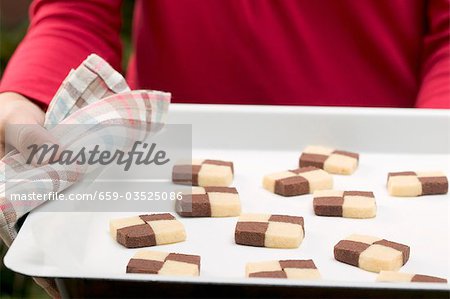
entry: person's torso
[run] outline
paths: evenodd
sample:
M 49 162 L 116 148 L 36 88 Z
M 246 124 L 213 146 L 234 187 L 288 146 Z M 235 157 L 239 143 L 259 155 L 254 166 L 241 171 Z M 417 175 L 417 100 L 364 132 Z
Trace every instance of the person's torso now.
M 299 105 L 393 106 L 401 107 L 413 106 L 418 88 L 418 76 L 420 68 L 421 40 L 424 24 L 425 9 L 423 0 L 224 0 L 151 0 L 137 1 L 134 19 L 135 49 L 128 76 L 132 87 L 172 91 L 174 102 Z

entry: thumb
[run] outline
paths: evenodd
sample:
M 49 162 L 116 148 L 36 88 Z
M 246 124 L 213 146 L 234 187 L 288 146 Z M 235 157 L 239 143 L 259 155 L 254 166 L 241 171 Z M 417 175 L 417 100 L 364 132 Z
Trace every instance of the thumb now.
M 15 124 L 13 125 L 9 125 L 5 135 L 6 143 L 16 148 L 22 155 L 27 163 L 36 166 L 38 166 L 57 161 L 59 157 L 61 150 L 57 140 L 50 132 L 38 124 Z

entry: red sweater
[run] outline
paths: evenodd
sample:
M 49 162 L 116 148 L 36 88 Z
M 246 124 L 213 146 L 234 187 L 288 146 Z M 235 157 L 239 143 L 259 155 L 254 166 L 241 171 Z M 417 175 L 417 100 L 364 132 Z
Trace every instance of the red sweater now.
M 450 107 L 450 12 L 450 0 L 216 0 L 137 0 L 134 18 L 134 52 L 127 75 L 131 88 L 147 88 L 173 92 L 173 102 L 207 103 L 366 106 L 403 107 Z M 116 68 L 120 68 L 122 55 L 119 31 L 121 23 L 121 0 L 62 1 L 36 0 L 30 9 L 31 23 L 28 33 L 11 60 L 2 79 L 0 91 L 15 91 L 47 105 L 68 71 L 93 52 L 105 58 Z

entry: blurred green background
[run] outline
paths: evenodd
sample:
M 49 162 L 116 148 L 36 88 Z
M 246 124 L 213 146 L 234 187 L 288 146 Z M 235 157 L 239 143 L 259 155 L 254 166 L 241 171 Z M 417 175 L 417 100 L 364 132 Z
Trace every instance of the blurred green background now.
M 28 25 L 28 8 L 31 0 L 0 0 L 0 77 L 1 77 L 10 57 L 26 33 Z M 6 268 L 3 263 L 3 258 L 7 250 L 6 246 L 0 241 L 0 256 L 1 260 L 0 267 L 0 299 L 15 298 L 49 298 L 45 292 L 38 286 L 33 281 L 30 277 L 24 276 L 13 272 Z M 125 0 L 122 7 L 123 21 L 122 32 L 121 32 L 124 49 L 123 69 L 126 70 L 128 59 L 131 52 L 131 28 L 134 0 Z

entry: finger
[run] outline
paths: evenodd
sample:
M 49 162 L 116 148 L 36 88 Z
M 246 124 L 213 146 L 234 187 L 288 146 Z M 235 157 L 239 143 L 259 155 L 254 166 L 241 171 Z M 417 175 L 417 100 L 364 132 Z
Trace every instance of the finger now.
M 36 166 L 44 165 L 48 163 L 52 163 L 58 160 L 61 150 L 59 143 L 46 129 L 39 125 L 30 125 L 10 125 L 6 135 L 6 143 L 15 147 L 24 157 L 27 163 Z
M 61 296 L 59 292 L 58 293 L 58 289 L 54 279 L 50 279 L 37 277 L 33 277 L 34 281 L 47 292 L 47 294 L 53 298 L 61 298 Z
M 4 142 L 0 142 L 0 159 L 2 159 L 5 155 L 5 146 Z

